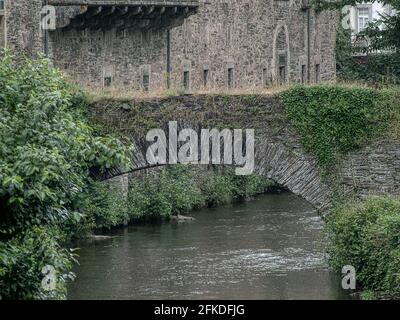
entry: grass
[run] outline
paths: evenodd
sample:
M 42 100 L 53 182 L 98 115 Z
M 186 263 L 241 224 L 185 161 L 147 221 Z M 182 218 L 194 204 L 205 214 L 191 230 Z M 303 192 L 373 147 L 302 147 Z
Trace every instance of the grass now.
M 246 89 L 242 88 L 232 89 L 223 89 L 195 90 L 185 91 L 181 89 L 157 90 L 148 92 L 137 90 L 111 88 L 101 89 L 103 90 L 86 88 L 86 91 L 91 101 L 95 102 L 106 99 L 109 99 L 125 101 L 135 100 L 139 101 L 157 99 L 179 96 L 186 95 L 211 95 L 209 96 L 218 95 L 230 96 L 249 95 L 274 95 L 287 89 L 292 86 L 282 86 L 274 85 L 263 88 L 264 87 L 253 87 Z

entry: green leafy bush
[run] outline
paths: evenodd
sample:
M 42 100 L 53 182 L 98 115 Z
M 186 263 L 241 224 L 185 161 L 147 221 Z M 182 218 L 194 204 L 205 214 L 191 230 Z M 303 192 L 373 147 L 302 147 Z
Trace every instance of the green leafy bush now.
M 117 186 L 107 182 L 94 182 L 87 185 L 80 197 L 80 207 L 79 211 L 82 213 L 82 217 L 78 223 L 74 223 L 70 226 L 72 234 L 76 237 L 81 237 L 89 234 L 97 230 L 102 232 L 121 225 L 129 219 L 128 215 L 126 203 L 121 194 Z
M 340 273 L 343 266 L 350 265 L 355 266 L 358 289 L 365 291 L 364 296 L 369 299 L 373 297 L 400 297 L 400 199 L 392 197 L 377 197 L 361 201 L 345 203 L 336 207 L 328 217 L 326 223 L 326 233 L 328 237 L 328 252 L 330 265 Z
M 229 174 L 216 171 L 211 173 L 204 183 L 201 188 L 207 202 L 208 206 L 215 206 L 231 202 L 234 198 L 236 186 L 234 183 L 233 178 L 234 177 Z
M 398 102 L 390 97 L 395 96 L 398 100 L 398 94 L 390 91 L 379 91 L 367 88 L 347 87 L 329 85 L 309 86 L 311 87 L 301 86 L 294 87 L 282 93 L 281 98 L 289 119 L 300 136 L 302 143 L 306 150 L 314 155 L 321 166 L 327 168 L 336 162 L 338 155 L 347 153 L 360 147 L 371 138 L 376 137 L 387 131 L 388 124 L 392 121 L 395 109 L 399 109 Z
M 113 137 L 98 136 L 84 116 L 82 109 L 85 105 L 84 95 L 74 90 L 64 80 L 60 73 L 49 66 L 46 60 L 14 59 L 8 52 L 0 61 L 0 245 L 0 294 L 3 299 L 24 298 L 47 298 L 62 297 L 63 288 L 57 288 L 56 292 L 43 292 L 40 288 L 40 267 L 45 263 L 52 263 L 58 274 L 62 275 L 71 264 L 71 257 L 62 250 L 60 240 L 56 237 L 57 231 L 48 230 L 62 230 L 64 226 L 79 222 L 81 215 L 81 193 L 89 183 L 89 169 L 94 168 L 101 170 L 115 166 L 123 166 L 127 161 L 122 143 Z
M 74 260 L 74 256 L 72 252 L 61 247 L 59 242 L 64 240 L 61 231 L 54 227 L 47 227 L 45 228 L 36 226 L 28 229 L 20 233 L 10 241 L 4 242 L 0 242 L 0 296 L 5 299 L 66 299 L 66 282 L 73 279 L 74 275 L 69 271 Z M 47 266 L 51 266 L 57 271 L 53 280 L 55 285 L 53 290 L 49 290 L 42 285 L 45 275 L 42 269 Z
M 204 198 L 198 186 L 195 181 L 194 172 L 187 166 L 176 165 L 157 171 L 151 171 L 144 179 L 135 181 L 130 185 L 129 200 L 130 215 L 132 219 L 145 218 L 153 219 L 162 217 L 167 218 L 173 215 L 188 212 L 203 205 L 204 203 Z
M 218 168 L 212 168 L 208 170 L 194 166 L 178 165 L 164 168 L 159 171 L 152 171 L 146 175 L 143 179 L 134 180 L 130 185 L 128 205 L 129 215 L 131 219 L 151 219 L 168 218 L 172 215 L 182 214 L 206 206 L 213 206 L 228 203 L 234 200 L 238 200 L 249 197 L 262 192 L 273 184 L 270 180 L 256 175 L 244 176 L 236 176 L 234 169 L 228 167 Z

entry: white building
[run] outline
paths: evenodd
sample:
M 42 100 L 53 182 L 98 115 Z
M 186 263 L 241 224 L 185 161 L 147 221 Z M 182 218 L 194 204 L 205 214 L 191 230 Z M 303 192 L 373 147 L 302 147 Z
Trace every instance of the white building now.
M 394 11 L 390 5 L 383 5 L 382 3 L 374 2 L 366 2 L 358 5 L 350 9 L 350 22 L 352 33 L 354 36 L 363 31 L 369 22 L 380 19 L 380 15 L 393 15 Z
M 350 25 L 347 26 L 351 28 L 352 34 L 353 56 L 366 56 L 364 49 L 369 46 L 369 42 L 367 38 L 359 34 L 367 27 L 368 23 L 379 20 L 382 16 L 395 14 L 395 10 L 389 5 L 385 5 L 381 3 L 375 2 L 366 2 L 350 8 L 348 12 L 349 16 L 349 20 L 348 21 Z M 375 51 L 375 53 L 380 53 L 383 51 Z

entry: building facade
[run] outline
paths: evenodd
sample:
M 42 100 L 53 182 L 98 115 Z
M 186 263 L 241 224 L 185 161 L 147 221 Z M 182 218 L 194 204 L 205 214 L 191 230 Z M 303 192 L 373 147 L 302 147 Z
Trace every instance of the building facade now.
M 84 87 L 95 88 L 110 87 L 149 91 L 171 89 L 183 89 L 188 91 L 262 87 L 274 84 L 317 82 L 335 80 L 335 45 L 337 13 L 329 11 L 317 12 L 304 0 L 150 0 L 146 1 L 122 0 L 6 0 L 3 15 L 3 44 L 15 50 L 35 54 L 43 51 L 55 65 Z
M 380 19 L 381 15 L 392 15 L 396 13 L 391 6 L 376 2 L 364 2 L 366 3 L 361 3 L 356 6 L 350 8 L 350 26 L 352 31 L 352 35 L 355 36 L 364 31 L 369 22 L 375 21 Z

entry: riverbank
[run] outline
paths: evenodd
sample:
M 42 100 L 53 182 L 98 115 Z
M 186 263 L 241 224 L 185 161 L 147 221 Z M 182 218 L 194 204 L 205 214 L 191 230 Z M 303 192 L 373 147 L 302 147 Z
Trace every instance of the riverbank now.
M 127 202 L 118 193 L 118 188 L 106 182 L 94 184 L 87 192 L 86 200 L 81 209 L 85 213 L 85 217 L 76 227 L 76 237 L 88 236 L 93 232 L 97 234 L 103 234 L 112 229 L 137 222 L 153 222 L 159 220 L 169 220 L 172 216 L 183 215 L 202 208 L 213 207 L 228 203 L 247 200 L 258 194 L 279 191 L 280 187 L 271 180 L 254 174 L 247 176 L 237 176 L 232 167 L 176 165 L 157 169 L 150 169 L 145 174 L 134 176 L 130 180 Z

